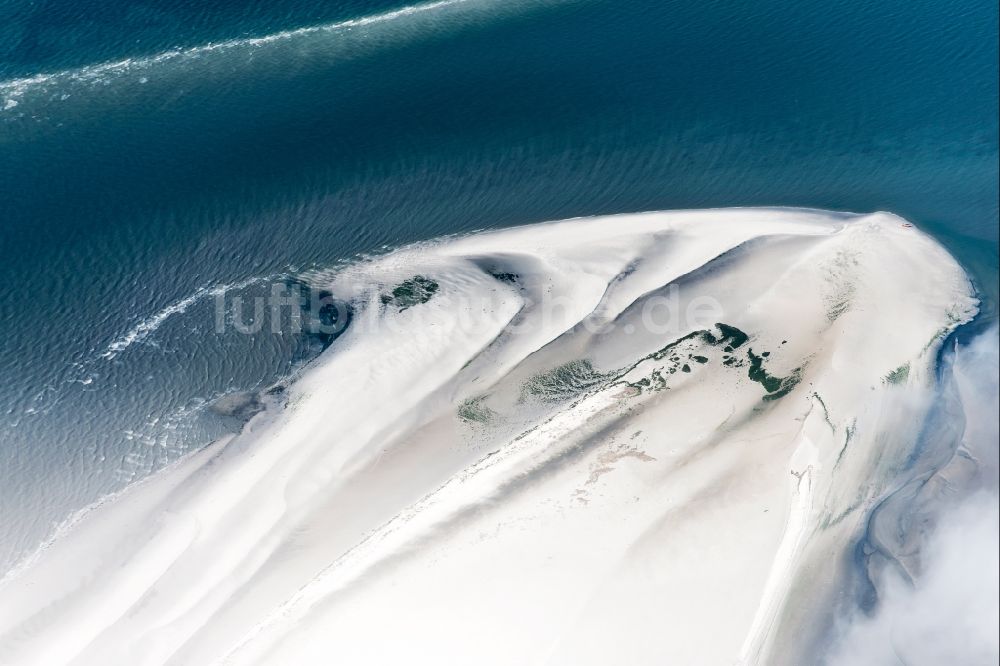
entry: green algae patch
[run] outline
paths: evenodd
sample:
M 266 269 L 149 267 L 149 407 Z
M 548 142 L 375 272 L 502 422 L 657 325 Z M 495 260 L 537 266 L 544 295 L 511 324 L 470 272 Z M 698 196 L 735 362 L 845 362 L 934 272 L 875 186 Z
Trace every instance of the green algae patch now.
M 410 307 L 428 302 L 439 289 L 439 284 L 433 280 L 421 275 L 417 275 L 412 278 L 406 280 L 395 287 L 390 294 L 383 294 L 380 301 L 386 305 L 395 305 L 402 311 Z
M 749 340 L 749 336 L 744 332 L 738 328 L 721 323 L 716 323 L 715 325 L 722 337 L 718 337 L 711 332 L 705 331 L 701 332 L 703 340 L 710 345 L 717 346 L 725 343 L 726 345 L 723 351 L 729 353 L 741 346 Z
M 801 380 L 802 368 L 796 368 L 788 377 L 780 377 L 769 374 L 763 366 L 765 358 L 754 353 L 752 349 L 748 348 L 747 353 L 749 361 L 748 377 L 753 381 L 761 384 L 767 393 L 764 397 L 764 401 L 776 400 L 788 394 Z
M 835 462 L 835 467 L 839 465 L 848 447 L 855 435 L 857 426 L 856 418 L 851 424 L 846 427 L 844 443 L 839 453 Z
M 633 382 L 625 382 L 627 386 L 640 392 L 644 390 L 659 391 L 667 388 L 667 377 L 677 372 L 692 373 L 694 368 L 681 357 L 698 364 L 708 364 L 710 357 L 693 353 L 699 344 L 711 347 L 725 346 L 724 351 L 729 352 L 743 345 L 749 340 L 749 336 L 738 328 L 717 322 L 714 330 L 698 330 L 687 334 L 671 342 L 658 350 L 647 355 L 618 373 L 613 379 L 620 379 L 646 361 L 668 361 L 671 365 L 653 371 L 650 375 Z M 723 365 L 741 367 L 743 362 L 727 354 L 723 359 Z M 685 344 L 694 345 L 695 348 L 683 348 Z
M 814 392 L 813 395 L 822 407 L 824 414 L 824 418 L 826 422 L 834 433 L 836 432 L 836 428 L 832 421 L 830 417 L 829 411 L 825 402 L 822 398 L 818 393 Z
M 490 272 L 490 275 L 497 280 L 509 284 L 517 284 L 520 277 L 518 274 L 507 272 Z
M 900 366 L 886 375 L 883 379 L 884 383 L 894 385 L 902 384 L 906 382 L 909 376 L 910 368 L 909 363 Z
M 670 360 L 676 362 L 680 360 L 675 351 L 678 346 L 687 341 L 699 339 L 706 344 L 714 347 L 726 344 L 724 351 L 728 352 L 743 345 L 750 337 L 738 328 L 717 322 L 714 326 L 718 329 L 718 333 L 706 330 L 697 330 L 681 337 L 658 350 L 642 358 L 635 365 L 646 360 L 661 360 L 669 356 Z M 709 358 L 702 356 L 697 356 L 693 359 L 700 363 L 706 363 Z
M 684 342 L 706 335 L 711 335 L 706 331 L 695 331 L 684 336 L 670 343 L 658 350 L 647 355 L 631 366 L 626 372 L 637 366 L 640 363 L 647 360 L 660 360 L 669 357 L 669 360 L 676 362 L 680 359 L 675 352 L 676 348 Z
M 763 362 L 764 358 L 755 354 L 752 349 L 748 349 L 747 353 L 750 364 L 748 372 L 748 376 L 750 380 L 761 384 L 768 393 L 772 393 L 778 391 L 781 387 L 783 379 L 779 377 L 771 375 L 763 368 Z
M 641 393 L 644 389 L 652 391 L 660 391 L 667 388 L 667 381 L 662 372 L 658 369 L 653 371 L 650 375 L 634 382 L 626 383 L 629 387 L 636 390 Z M 672 370 L 667 372 L 673 373 Z
M 486 396 L 478 396 L 464 401 L 460 406 L 457 413 L 462 420 L 469 423 L 489 424 L 497 416 L 496 412 L 485 405 Z
M 724 366 L 729 367 L 743 367 L 743 361 L 733 356 L 724 356 L 722 362 Z
M 792 391 L 801 381 L 802 368 L 796 368 L 790 375 L 782 379 L 780 387 L 774 392 L 764 396 L 763 400 L 768 401 L 780 399 Z
M 849 298 L 845 297 L 836 301 L 831 305 L 826 314 L 828 321 L 834 322 L 848 310 L 851 304 Z
M 546 372 L 535 375 L 525 382 L 523 389 L 523 394 L 539 398 L 548 402 L 556 402 L 574 397 L 611 379 L 612 373 L 602 373 L 595 369 L 590 361 L 585 359 L 571 361 Z
M 616 384 L 624 384 L 640 394 L 649 391 L 660 391 L 670 388 L 667 384 L 669 376 L 678 373 L 693 374 L 696 364 L 703 365 L 712 360 L 710 356 L 695 353 L 698 345 L 722 349 L 721 365 L 730 368 L 742 368 L 746 366 L 749 379 L 761 385 L 766 393 L 761 400 L 770 401 L 779 399 L 790 393 L 802 380 L 803 367 L 794 368 L 788 376 L 777 376 L 768 372 L 765 365 L 771 355 L 770 350 L 756 354 L 751 347 L 745 347 L 751 336 L 737 327 L 717 322 L 713 330 L 696 330 L 675 340 L 660 349 L 645 356 L 629 366 L 607 377 Z M 625 376 L 647 361 L 661 361 L 667 360 L 666 367 L 658 368 L 640 379 L 633 381 L 622 380 Z

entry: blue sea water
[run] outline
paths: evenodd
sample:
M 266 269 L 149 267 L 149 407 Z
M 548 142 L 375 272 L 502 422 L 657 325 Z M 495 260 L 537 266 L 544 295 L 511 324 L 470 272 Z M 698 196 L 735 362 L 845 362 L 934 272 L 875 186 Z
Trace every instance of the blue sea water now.
M 984 298 L 984 320 L 995 319 L 998 269 L 998 15 L 995 1 L 851 0 L 841 3 L 762 1 L 450 0 L 407 5 L 400 2 L 255 2 L 0 0 L 0 434 L 0 570 L 36 545 L 66 515 L 230 431 L 234 425 L 205 407 L 221 394 L 268 387 L 320 351 L 317 341 L 288 330 L 251 336 L 216 332 L 212 289 L 225 284 L 248 296 L 364 254 L 444 234 L 583 215 L 688 207 L 783 205 L 898 213 L 937 236 L 968 268 Z

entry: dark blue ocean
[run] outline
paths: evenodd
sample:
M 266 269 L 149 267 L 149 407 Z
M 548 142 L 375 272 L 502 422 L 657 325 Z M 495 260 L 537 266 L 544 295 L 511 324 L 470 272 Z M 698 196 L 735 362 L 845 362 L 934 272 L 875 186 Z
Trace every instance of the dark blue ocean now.
M 937 236 L 970 271 L 985 302 L 980 324 L 996 319 L 998 215 L 998 21 L 996 1 L 854 0 L 842 1 L 449 0 L 413 5 L 387 1 L 311 2 L 292 0 L 205 3 L 192 0 L 0 0 L 0 546 L 0 572 L 74 511 L 239 427 L 207 406 L 222 394 L 268 388 L 319 353 L 323 342 L 290 329 L 250 336 L 215 330 L 214 288 L 251 296 L 368 254 L 434 236 L 576 216 L 672 208 L 765 205 L 896 212 Z

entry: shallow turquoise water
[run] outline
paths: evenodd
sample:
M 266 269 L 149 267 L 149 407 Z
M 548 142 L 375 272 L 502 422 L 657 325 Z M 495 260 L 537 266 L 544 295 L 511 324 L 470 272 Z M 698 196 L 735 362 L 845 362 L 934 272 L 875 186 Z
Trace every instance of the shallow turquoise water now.
M 211 298 L 188 300 L 197 290 L 270 276 L 281 280 L 389 246 L 456 232 L 574 216 L 656 209 L 745 205 L 795 205 L 857 211 L 892 210 L 935 234 L 969 268 L 985 298 L 986 318 L 995 313 L 998 232 L 997 9 L 995 2 L 856 1 L 839 4 L 766 0 L 762 2 L 456 1 L 415 6 L 377 2 L 215 4 L 159 0 L 145 3 L 0 2 L 0 288 L 3 440 L 0 446 L 0 499 L 11 516 L 30 511 L 36 527 L 10 540 L 0 527 L 0 562 L 8 562 L 67 513 L 232 428 L 203 407 L 222 392 L 266 387 L 318 351 L 315 341 L 296 335 L 215 335 Z M 107 351 L 136 329 L 144 334 L 114 355 Z M 266 280 L 243 288 L 249 295 L 266 288 Z

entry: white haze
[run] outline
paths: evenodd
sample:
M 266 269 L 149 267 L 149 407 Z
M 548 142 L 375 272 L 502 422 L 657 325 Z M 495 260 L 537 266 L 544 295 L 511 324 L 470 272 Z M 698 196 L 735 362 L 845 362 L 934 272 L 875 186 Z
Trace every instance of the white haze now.
M 924 541 L 921 551 L 922 570 L 911 584 L 891 568 L 879 582 L 879 603 L 871 617 L 858 611 L 846 621 L 827 663 L 831 666 L 860 666 L 894 664 L 920 665 L 959 664 L 964 666 L 997 664 L 1000 660 L 1000 522 L 997 464 L 998 436 L 998 366 L 1000 362 L 997 328 L 993 328 L 954 351 L 954 378 L 965 411 L 966 427 L 959 455 L 978 464 L 977 473 L 963 487 L 951 487 L 958 497 L 943 503 L 932 518 L 937 527 Z

